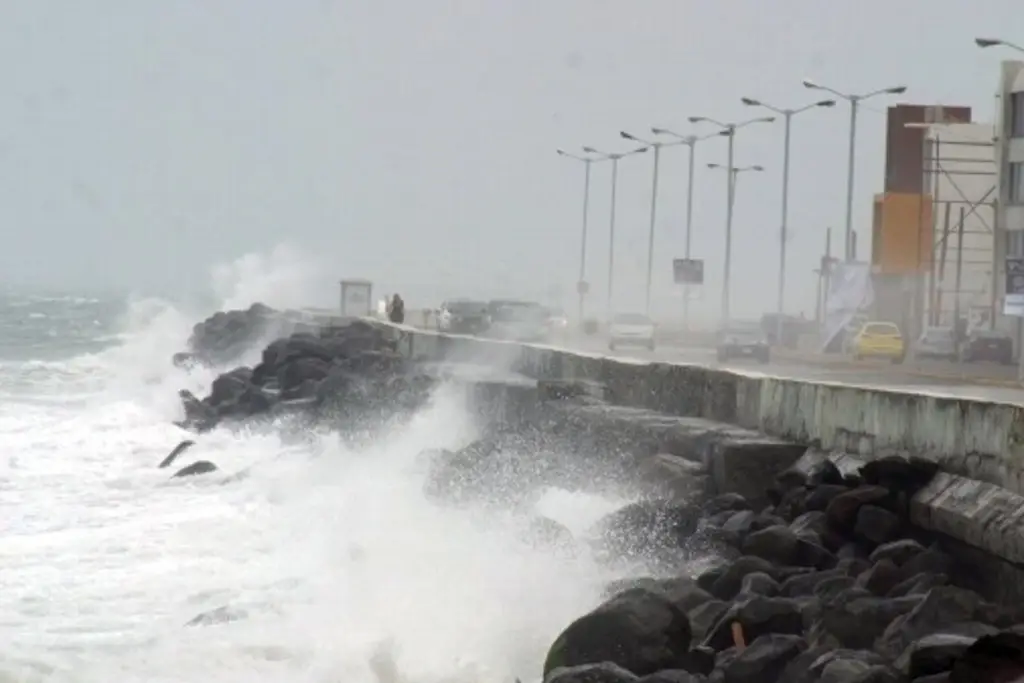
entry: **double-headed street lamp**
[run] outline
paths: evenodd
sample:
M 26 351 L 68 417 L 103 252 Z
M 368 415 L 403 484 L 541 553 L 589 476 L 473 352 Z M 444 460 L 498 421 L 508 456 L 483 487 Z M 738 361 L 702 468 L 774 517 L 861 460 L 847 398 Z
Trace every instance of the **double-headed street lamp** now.
M 726 251 L 723 278 L 721 312 L 723 322 L 729 322 L 729 284 L 731 276 L 731 252 L 735 173 L 727 173 L 726 237 Z M 734 142 L 736 131 L 741 128 L 758 123 L 771 123 L 775 121 L 775 117 L 767 116 L 754 118 L 734 123 L 724 123 L 708 117 L 689 117 L 690 123 L 709 123 L 719 126 L 722 134 L 728 137 L 727 162 L 725 168 L 734 169 Z
M 906 86 L 895 86 L 876 90 L 861 94 L 844 93 L 827 86 L 805 79 L 802 84 L 807 88 L 825 91 L 849 102 L 851 106 L 847 192 L 844 241 L 844 260 L 848 262 L 854 260 L 852 230 L 852 219 L 855 161 L 856 128 L 858 107 L 860 102 L 876 96 L 887 94 L 902 94 L 907 90 Z
M 583 162 L 585 171 L 584 176 L 583 209 L 580 252 L 579 278 L 577 283 L 578 303 L 578 321 L 581 326 L 584 318 L 586 253 L 588 232 L 588 223 L 591 165 L 595 160 L 601 161 L 590 156 L 582 156 L 570 153 L 560 148 L 555 151 L 561 156 Z
M 616 202 L 618 167 L 619 160 L 626 157 L 644 153 L 648 150 L 648 146 L 642 146 L 620 153 L 608 153 L 592 147 L 582 147 L 585 153 L 597 156 L 591 161 L 599 161 L 610 160 L 612 165 L 611 182 L 610 215 L 609 234 L 609 248 L 607 296 L 607 312 L 610 321 L 612 310 L 614 259 L 616 208 Z
M 747 97 L 742 97 L 741 102 L 746 105 L 763 107 L 782 116 L 784 121 L 784 141 L 782 191 L 781 205 L 780 248 L 777 300 L 776 344 L 781 344 L 783 332 L 784 293 L 786 258 L 786 247 L 788 224 L 788 204 L 789 182 L 791 126 L 792 116 L 817 108 L 827 108 L 834 107 L 836 100 L 828 99 L 808 104 L 798 108 L 779 108 L 763 101 Z

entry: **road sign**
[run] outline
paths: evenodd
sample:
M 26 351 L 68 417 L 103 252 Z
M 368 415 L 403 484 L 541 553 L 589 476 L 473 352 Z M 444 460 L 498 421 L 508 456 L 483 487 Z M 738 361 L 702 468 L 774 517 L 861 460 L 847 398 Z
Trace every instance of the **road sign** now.
M 673 279 L 676 284 L 703 284 L 704 278 L 704 274 L 703 261 L 699 259 L 680 259 L 678 258 L 673 260 Z
M 577 294 L 581 295 L 585 295 L 589 293 L 589 283 L 585 281 L 578 281 L 576 288 Z

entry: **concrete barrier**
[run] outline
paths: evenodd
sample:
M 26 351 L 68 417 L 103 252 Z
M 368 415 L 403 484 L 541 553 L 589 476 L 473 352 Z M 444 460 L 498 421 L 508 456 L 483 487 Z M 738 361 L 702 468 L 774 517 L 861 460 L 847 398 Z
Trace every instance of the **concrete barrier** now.
M 605 399 L 613 404 L 675 416 L 729 423 L 783 442 L 809 445 L 820 451 L 863 460 L 892 454 L 921 456 L 938 462 L 944 473 L 915 499 L 915 519 L 922 526 L 1018 567 L 1024 567 L 1024 427 L 1024 407 L 1004 403 L 792 379 L 683 364 L 651 363 L 564 350 L 556 348 L 433 333 L 406 327 L 393 327 L 404 352 L 414 357 L 480 364 L 540 380 L 585 381 L 602 385 Z M 715 455 L 713 461 L 734 469 L 744 456 L 742 448 L 732 448 L 726 460 Z

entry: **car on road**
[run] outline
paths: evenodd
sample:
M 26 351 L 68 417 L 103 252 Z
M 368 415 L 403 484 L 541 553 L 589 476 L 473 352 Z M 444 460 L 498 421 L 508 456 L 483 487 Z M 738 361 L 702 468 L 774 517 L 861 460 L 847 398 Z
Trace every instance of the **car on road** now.
M 546 341 L 549 331 L 547 323 L 548 313 L 546 308 L 537 303 L 511 300 L 494 300 L 487 305 L 490 324 L 485 334 L 489 337 L 511 341 L 530 342 Z
M 905 359 L 906 353 L 906 344 L 899 326 L 892 322 L 878 321 L 866 322 L 852 339 L 850 346 L 851 355 L 857 360 L 872 358 L 888 359 L 894 364 L 902 363 Z
M 609 339 L 608 344 L 609 350 L 616 350 L 619 346 L 636 347 L 642 347 L 651 351 L 655 350 L 655 323 L 647 315 L 636 313 L 621 313 L 613 316 L 609 323 L 608 330 Z
M 1013 348 L 1013 341 L 1008 335 L 994 330 L 972 330 L 968 335 L 960 351 L 960 360 L 965 363 L 970 363 L 982 361 L 990 361 L 1010 365 L 1014 363 Z
M 452 299 L 442 303 L 437 314 L 437 327 L 439 331 L 448 333 L 473 335 L 480 334 L 486 330 L 489 324 L 488 306 L 487 302 L 464 299 Z
M 716 357 L 719 362 L 725 362 L 738 358 L 752 358 L 763 364 L 769 363 L 771 355 L 769 340 L 759 324 L 730 323 L 718 331 L 716 341 Z
M 957 343 L 955 331 L 948 327 L 931 327 L 925 329 L 915 344 L 914 357 L 921 359 L 957 360 L 958 355 Z

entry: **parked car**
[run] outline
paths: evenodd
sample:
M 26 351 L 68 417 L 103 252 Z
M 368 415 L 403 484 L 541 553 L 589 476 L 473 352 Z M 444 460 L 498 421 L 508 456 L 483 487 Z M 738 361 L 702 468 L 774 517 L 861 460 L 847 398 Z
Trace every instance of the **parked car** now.
M 463 299 L 447 300 L 442 303 L 437 316 L 437 326 L 439 331 L 448 333 L 473 335 L 480 334 L 486 330 L 489 324 L 488 306 L 486 302 Z
M 716 357 L 719 362 L 725 362 L 737 358 L 752 358 L 763 364 L 769 363 L 771 355 L 770 346 L 768 339 L 760 325 L 736 323 L 731 323 L 718 330 L 716 344 Z
M 873 321 L 864 324 L 860 330 L 851 341 L 850 348 L 851 353 L 855 359 L 876 358 L 888 359 L 894 364 L 898 364 L 904 361 L 906 353 L 906 345 L 900 328 L 892 322 Z
M 932 327 L 924 330 L 915 344 L 914 353 L 915 357 L 925 359 L 957 360 L 958 355 L 957 342 L 955 332 L 952 328 L 944 327 Z
M 960 351 L 960 358 L 962 362 L 969 363 L 984 361 L 997 362 L 1006 365 L 1010 365 L 1014 362 L 1013 351 L 1013 341 L 1009 336 L 998 331 L 982 330 L 973 330 L 969 334 Z
M 636 313 L 621 313 L 613 316 L 609 324 L 609 340 L 608 345 L 610 350 L 614 350 L 620 346 L 644 347 L 651 351 L 655 350 L 655 324 L 647 315 Z
M 512 341 L 529 342 L 539 342 L 544 341 L 548 338 L 547 310 L 539 304 L 519 301 L 493 301 L 488 305 L 490 324 L 485 334 L 490 337 Z

